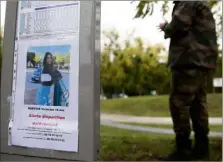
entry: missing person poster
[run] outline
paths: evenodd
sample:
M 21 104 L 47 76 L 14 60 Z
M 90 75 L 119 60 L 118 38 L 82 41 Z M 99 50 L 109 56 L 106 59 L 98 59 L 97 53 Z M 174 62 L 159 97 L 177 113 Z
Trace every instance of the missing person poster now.
M 79 25 L 80 5 L 80 1 L 19 1 L 18 9 L 17 30 L 17 56 L 14 69 L 16 76 L 13 81 L 13 114 L 11 126 L 11 145 L 33 148 L 38 148 L 74 152 L 78 152 L 78 91 L 79 69 Z

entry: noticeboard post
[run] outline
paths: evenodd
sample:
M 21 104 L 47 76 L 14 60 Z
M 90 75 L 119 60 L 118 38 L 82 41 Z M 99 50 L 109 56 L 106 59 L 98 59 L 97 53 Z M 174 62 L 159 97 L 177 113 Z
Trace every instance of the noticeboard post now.
M 1 83 L 1 160 L 28 160 L 34 160 L 38 158 L 48 159 L 79 160 L 97 160 L 97 155 L 99 147 L 100 127 L 100 117 L 99 102 L 100 88 L 99 73 L 100 59 L 100 2 L 89 1 L 7 1 L 3 48 L 3 59 Z

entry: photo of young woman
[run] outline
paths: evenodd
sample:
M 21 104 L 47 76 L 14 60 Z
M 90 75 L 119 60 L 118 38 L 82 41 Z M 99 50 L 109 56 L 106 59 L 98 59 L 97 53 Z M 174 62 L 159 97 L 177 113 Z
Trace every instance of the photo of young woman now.
M 53 106 L 68 107 L 69 103 L 69 83 L 70 71 L 69 73 L 70 67 L 70 53 L 71 45 L 53 45 L 51 46 L 30 46 L 27 51 L 26 78 L 24 98 L 24 104 L 27 105 Z
M 62 79 L 62 75 L 61 74 L 54 66 L 53 60 L 53 56 L 50 52 L 46 52 L 46 53 L 43 60 L 43 68 L 41 74 L 41 85 L 37 94 L 37 102 L 36 100 L 37 105 L 44 105 L 49 106 L 50 104 L 50 95 L 51 87 L 57 85 L 60 80 Z M 54 97 L 55 99 L 55 96 Z

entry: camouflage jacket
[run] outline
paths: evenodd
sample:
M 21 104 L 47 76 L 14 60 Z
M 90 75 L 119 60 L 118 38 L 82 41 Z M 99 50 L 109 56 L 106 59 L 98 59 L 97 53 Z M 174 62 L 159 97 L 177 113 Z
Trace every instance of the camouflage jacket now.
M 175 5 L 172 14 L 172 21 L 164 26 L 165 39 L 169 38 L 171 39 L 170 44 L 169 51 L 168 66 L 171 68 L 180 68 L 178 67 L 187 68 L 198 68 L 196 67 L 211 69 L 215 69 L 218 54 L 217 45 L 217 41 L 215 21 L 212 14 L 211 10 L 208 6 L 207 2 L 199 1 L 174 1 Z

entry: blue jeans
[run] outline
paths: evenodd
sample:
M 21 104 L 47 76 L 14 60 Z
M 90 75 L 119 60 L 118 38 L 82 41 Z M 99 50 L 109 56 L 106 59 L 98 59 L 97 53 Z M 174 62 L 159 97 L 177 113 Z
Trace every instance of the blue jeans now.
M 36 98 L 36 103 L 37 105 L 41 105 L 50 106 L 50 94 L 51 86 L 41 86 L 38 91 Z

